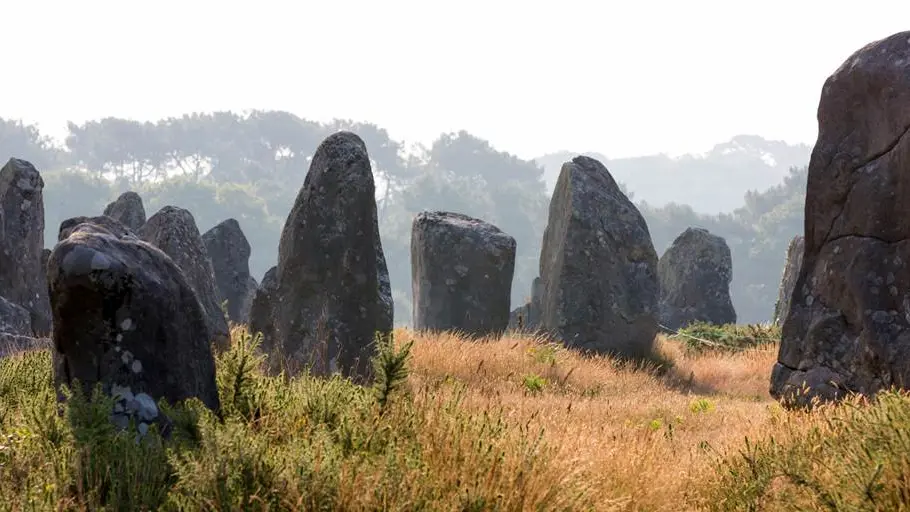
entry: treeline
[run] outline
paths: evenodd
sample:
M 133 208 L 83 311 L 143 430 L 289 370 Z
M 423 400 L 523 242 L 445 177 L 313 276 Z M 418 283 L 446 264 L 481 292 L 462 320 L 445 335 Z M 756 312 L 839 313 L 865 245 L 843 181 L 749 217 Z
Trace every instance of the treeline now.
M 251 269 L 258 280 L 276 262 L 279 233 L 306 174 L 312 154 L 325 136 L 340 129 L 352 130 L 365 140 L 373 162 L 383 245 L 389 265 L 396 308 L 396 323 L 410 322 L 410 225 L 415 214 L 424 209 L 453 210 L 490 221 L 517 239 L 518 251 L 512 297 L 515 306 L 525 300 L 537 271 L 541 238 L 546 222 L 549 199 L 541 165 L 495 150 L 490 143 L 463 131 L 441 135 L 430 147 L 418 147 L 406 154 L 402 145 L 377 125 L 341 120 L 325 123 L 311 122 L 284 111 L 255 111 L 244 115 L 230 112 L 196 113 L 152 123 L 110 118 L 68 125 L 68 135 L 61 145 L 43 135 L 36 127 L 11 120 L 0 120 L 0 158 L 14 156 L 31 160 L 45 175 L 46 245 L 53 246 L 60 221 L 72 216 L 100 213 L 106 204 L 125 190 L 135 190 L 143 196 L 149 215 L 168 203 L 191 209 L 202 231 L 231 216 L 239 220 L 253 248 Z M 802 232 L 802 196 L 805 185 L 805 170 L 794 169 L 782 185 L 766 191 L 746 194 L 744 206 L 731 214 L 712 216 L 698 215 L 688 206 L 674 204 L 658 207 L 639 203 L 660 254 L 684 228 L 697 224 L 727 238 L 734 256 L 734 300 L 741 322 L 767 321 L 772 313 L 788 238 Z

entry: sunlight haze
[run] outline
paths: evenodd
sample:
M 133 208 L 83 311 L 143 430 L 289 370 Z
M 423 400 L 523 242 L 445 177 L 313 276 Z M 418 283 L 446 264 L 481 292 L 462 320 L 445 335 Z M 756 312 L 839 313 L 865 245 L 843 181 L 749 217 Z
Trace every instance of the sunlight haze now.
M 903 29 L 910 16 L 910 2 L 869 1 L 859 10 L 854 2 L 618 2 L 416 1 L 280 2 L 161 1 L 152 3 L 34 0 L 4 4 L 5 64 L 9 74 L 0 87 L 0 116 L 38 123 L 44 132 L 62 139 L 67 119 L 76 122 L 112 116 L 148 121 L 195 111 L 263 109 L 285 110 L 316 121 L 344 118 L 374 122 L 404 142 L 428 144 L 442 132 L 466 130 L 526 159 L 559 150 L 598 151 L 612 158 L 655 153 L 701 152 L 739 133 L 812 144 L 816 134 L 815 110 L 823 80 L 858 47 Z

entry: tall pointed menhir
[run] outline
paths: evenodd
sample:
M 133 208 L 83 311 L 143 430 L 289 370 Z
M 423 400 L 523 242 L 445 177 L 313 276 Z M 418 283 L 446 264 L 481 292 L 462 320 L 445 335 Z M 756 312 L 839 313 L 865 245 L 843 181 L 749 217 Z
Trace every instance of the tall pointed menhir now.
M 324 375 L 338 371 L 359 381 L 370 380 L 375 336 L 391 332 L 393 315 L 390 283 L 379 235 L 373 176 L 367 149 L 360 136 L 342 130 L 327 137 L 316 150 L 302 188 L 287 219 L 280 238 L 277 272 L 278 289 L 274 303 L 277 341 L 274 345 L 291 359 L 311 367 L 314 374 Z
M 555 335 L 570 347 L 629 358 L 650 358 L 657 329 L 658 301 L 657 256 L 645 221 L 638 209 L 623 193 L 604 165 L 595 159 L 579 156 L 563 165 L 550 204 L 548 223 L 544 233 L 540 261 L 542 328 Z
M 51 330 L 51 315 L 45 269 L 42 265 L 45 223 L 43 197 L 44 182 L 39 172 L 30 162 L 12 157 L 0 170 L 0 295 L 29 311 L 31 318 L 31 331 L 37 335 L 48 335 Z

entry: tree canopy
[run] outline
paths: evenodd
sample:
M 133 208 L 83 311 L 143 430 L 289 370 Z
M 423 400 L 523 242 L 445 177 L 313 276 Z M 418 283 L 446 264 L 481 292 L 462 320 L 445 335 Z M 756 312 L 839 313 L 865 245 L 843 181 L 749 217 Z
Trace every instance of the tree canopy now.
M 402 142 L 393 140 L 385 129 L 370 123 L 340 120 L 319 124 L 282 111 L 254 111 L 243 114 L 231 112 L 193 113 L 149 123 L 111 117 L 68 125 L 68 136 L 59 147 L 34 126 L 0 118 L 0 156 L 24 158 L 34 163 L 45 176 L 46 244 L 52 248 L 60 221 L 73 216 L 99 214 L 106 204 L 127 189 L 141 193 L 149 215 L 169 204 L 191 209 L 202 232 L 229 217 L 237 218 L 252 246 L 251 269 L 258 280 L 277 260 L 278 237 L 318 144 L 329 134 L 345 128 L 364 138 L 373 163 L 382 238 L 396 302 L 396 324 L 410 322 L 410 230 L 413 217 L 422 210 L 450 210 L 477 217 L 497 225 L 517 240 L 517 261 L 512 293 L 513 308 L 526 300 L 537 272 L 541 240 L 547 219 L 549 196 L 544 165 L 497 150 L 491 143 L 464 131 L 442 134 L 428 147 L 407 155 Z M 677 202 L 655 205 L 638 200 L 659 254 L 687 227 L 700 226 L 726 238 L 734 256 L 733 299 L 741 322 L 770 321 L 789 239 L 802 232 L 806 167 L 792 167 L 780 184 L 762 191 L 748 191 L 733 212 L 712 215 L 700 214 L 687 204 L 684 192 Z M 723 172 L 735 172 L 741 163 L 726 150 L 704 163 L 705 175 L 689 161 L 693 183 Z M 779 160 L 796 159 L 803 148 L 781 147 Z M 631 198 L 641 197 L 640 190 L 620 184 Z M 764 148 L 758 140 L 737 141 Z M 698 186 L 711 189 L 710 179 Z

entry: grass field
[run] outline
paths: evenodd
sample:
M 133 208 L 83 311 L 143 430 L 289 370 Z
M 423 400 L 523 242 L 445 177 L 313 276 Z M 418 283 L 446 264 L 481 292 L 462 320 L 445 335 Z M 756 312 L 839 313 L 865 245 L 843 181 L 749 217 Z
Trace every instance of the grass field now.
M 859 399 L 806 412 L 784 410 L 767 395 L 769 372 L 777 354 L 776 331 L 768 328 L 695 326 L 674 339 L 659 338 L 655 364 L 634 366 L 605 358 L 592 358 L 531 338 L 508 336 L 496 341 L 469 342 L 450 335 L 419 337 L 405 330 L 396 331 L 394 346 L 383 347 L 376 361 L 380 377 L 373 388 L 359 388 L 341 379 L 267 377 L 258 371 L 253 340 L 241 329 L 235 329 L 233 347 L 216 361 L 224 418 L 222 422 L 195 402 L 165 409 L 175 420 L 174 436 L 164 442 L 154 433 L 137 445 L 134 433 L 115 433 L 108 420 L 110 402 L 73 395 L 58 411 L 51 383 L 50 357 L 46 351 L 35 351 L 0 360 L 0 508 L 15 510 L 699 510 L 905 510 L 910 500 L 910 397 L 890 391 L 869 404 Z

